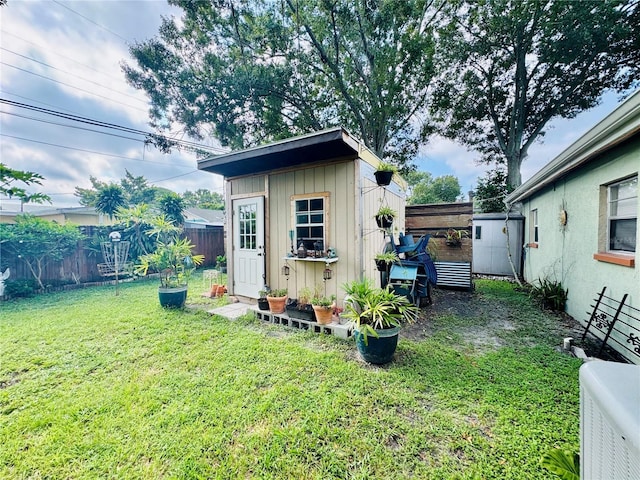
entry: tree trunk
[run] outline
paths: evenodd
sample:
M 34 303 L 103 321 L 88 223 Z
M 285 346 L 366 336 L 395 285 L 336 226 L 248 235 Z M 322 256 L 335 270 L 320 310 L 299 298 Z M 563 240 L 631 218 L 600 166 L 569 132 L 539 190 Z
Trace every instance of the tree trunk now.
M 507 182 L 508 186 L 515 188 L 521 185 L 521 176 L 520 169 L 522 161 L 519 152 L 507 156 Z

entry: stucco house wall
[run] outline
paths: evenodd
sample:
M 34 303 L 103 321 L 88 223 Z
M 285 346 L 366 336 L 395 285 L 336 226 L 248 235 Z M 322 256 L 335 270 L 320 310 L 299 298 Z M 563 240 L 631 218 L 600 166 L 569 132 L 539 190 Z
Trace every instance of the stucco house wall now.
M 513 209 L 519 209 L 525 218 L 524 245 L 524 279 L 531 284 L 544 278 L 562 282 L 568 293 L 566 312 L 586 326 L 595 298 L 603 287 L 607 287 L 606 295 L 619 301 L 628 293 L 625 310 L 637 318 L 629 307 L 640 310 L 640 269 L 637 244 L 633 252 L 609 248 L 609 203 L 608 194 L 610 186 L 624 180 L 637 179 L 640 169 L 640 91 L 637 91 L 613 112 L 586 133 L 546 166 L 507 197 L 506 202 Z M 635 200 L 631 200 L 630 205 L 635 205 L 636 239 L 640 238 L 640 225 L 637 221 L 637 214 L 640 210 L 640 195 L 635 187 Z M 640 362 L 638 356 L 631 361 Z M 621 336 L 623 344 L 628 342 Z
M 602 186 L 638 173 L 640 165 L 640 138 L 632 142 L 608 153 L 599 160 L 564 178 L 523 202 L 521 211 L 525 217 L 525 244 L 524 277 L 530 283 L 542 278 L 551 278 L 560 281 L 570 289 L 566 308 L 568 314 L 581 321 L 588 319 L 586 312 L 594 296 L 606 285 L 609 297 L 621 299 L 625 292 L 629 294 L 629 304 L 640 309 L 640 275 L 638 269 L 595 260 L 593 255 L 600 250 L 599 236 L 605 228 L 601 224 L 600 206 Z M 534 208 L 538 210 L 538 228 L 539 234 L 537 246 L 531 237 L 531 219 Z M 561 221 L 561 212 L 563 208 L 567 213 L 567 221 L 564 227 Z

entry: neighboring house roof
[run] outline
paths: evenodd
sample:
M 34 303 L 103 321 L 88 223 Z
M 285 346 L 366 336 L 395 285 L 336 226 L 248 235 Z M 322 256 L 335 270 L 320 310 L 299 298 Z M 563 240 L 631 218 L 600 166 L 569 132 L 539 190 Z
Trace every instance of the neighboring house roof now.
M 209 225 L 217 225 L 222 226 L 224 223 L 225 213 L 221 210 L 213 210 L 194 207 L 190 207 L 185 210 L 185 222 L 198 223 Z
M 506 197 L 505 202 L 511 204 L 524 200 L 568 173 L 581 167 L 605 152 L 640 133 L 640 90 L 637 90 L 615 110 L 582 136 L 523 184 Z
M 367 157 L 377 158 L 366 146 L 341 127 L 337 127 L 314 133 L 291 138 L 262 146 L 254 147 L 239 151 L 209 157 L 198 161 L 198 169 L 222 175 L 226 178 L 267 172 L 279 169 L 306 165 L 342 157 L 355 157 L 368 151 Z
M 5 223 L 4 221 L 13 222 L 16 216 L 27 213 L 34 216 L 44 218 L 53 218 L 64 224 L 69 217 L 82 217 L 87 219 L 86 225 L 101 224 L 99 225 L 112 223 L 108 216 L 98 213 L 94 207 L 80 206 L 82 207 L 67 207 L 63 208 L 47 207 L 42 207 L 34 208 L 31 206 L 23 212 L 13 209 L 9 210 L 4 208 L 0 210 L 0 222 Z

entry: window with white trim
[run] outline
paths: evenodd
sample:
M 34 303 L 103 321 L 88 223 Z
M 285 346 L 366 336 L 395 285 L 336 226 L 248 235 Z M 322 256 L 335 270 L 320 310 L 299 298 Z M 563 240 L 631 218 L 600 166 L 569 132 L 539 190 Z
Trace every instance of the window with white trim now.
M 607 212 L 607 226 L 608 230 L 607 237 L 608 243 L 607 250 L 613 252 L 636 252 L 636 242 L 638 199 L 638 175 L 630 178 L 617 182 L 608 186 L 608 190 L 607 201 L 608 205 Z
M 318 196 L 313 195 L 301 198 L 298 196 L 294 196 L 292 201 L 294 226 L 296 238 L 296 247 L 303 241 L 307 248 L 314 248 L 314 244 L 320 241 L 320 250 L 327 248 L 327 230 L 326 226 L 327 218 L 328 199 L 326 195 Z
M 537 208 L 530 211 L 530 243 L 538 244 L 539 240 L 538 212 Z

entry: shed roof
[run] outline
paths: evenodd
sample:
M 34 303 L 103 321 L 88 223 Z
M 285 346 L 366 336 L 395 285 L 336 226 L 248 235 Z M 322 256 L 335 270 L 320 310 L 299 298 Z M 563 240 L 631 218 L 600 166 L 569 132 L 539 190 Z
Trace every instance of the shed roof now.
M 640 88 L 610 114 L 588 131 L 528 180 L 506 197 L 505 202 L 511 204 L 524 200 L 568 173 L 581 167 L 612 148 L 633 137 L 640 134 Z
M 337 127 L 305 135 L 294 137 L 265 145 L 219 155 L 210 156 L 198 161 L 198 169 L 221 175 L 228 178 L 267 172 L 283 168 L 289 168 L 344 157 L 356 157 L 364 150 L 368 151 L 367 147 L 341 127 Z

